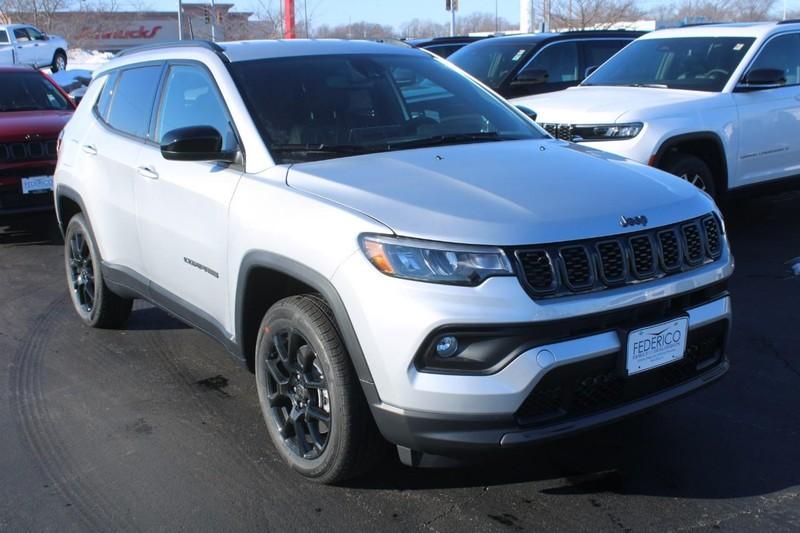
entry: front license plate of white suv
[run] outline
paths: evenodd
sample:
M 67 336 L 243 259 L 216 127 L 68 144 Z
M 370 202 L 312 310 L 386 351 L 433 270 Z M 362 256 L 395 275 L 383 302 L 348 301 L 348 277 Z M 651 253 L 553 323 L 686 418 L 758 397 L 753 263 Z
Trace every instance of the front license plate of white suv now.
M 686 342 L 688 331 L 688 318 L 684 317 L 633 331 L 628 335 L 627 352 L 627 373 L 631 375 L 649 370 L 683 358 L 686 348 Z

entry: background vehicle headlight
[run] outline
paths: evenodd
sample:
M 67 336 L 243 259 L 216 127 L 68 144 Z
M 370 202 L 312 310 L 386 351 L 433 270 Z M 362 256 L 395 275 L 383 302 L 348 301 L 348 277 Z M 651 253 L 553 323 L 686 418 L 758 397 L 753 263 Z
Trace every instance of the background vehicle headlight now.
M 400 278 L 436 283 L 471 286 L 477 286 L 489 277 L 514 275 L 511 265 L 505 253 L 500 248 L 477 246 L 449 244 L 421 240 L 378 235 L 362 235 L 360 239 L 361 248 L 365 255 L 378 270 L 387 275 Z
M 612 140 L 622 140 L 636 137 L 641 131 L 643 127 L 643 123 L 631 123 L 627 124 L 595 125 L 575 125 L 572 133 L 574 142 L 587 141 Z

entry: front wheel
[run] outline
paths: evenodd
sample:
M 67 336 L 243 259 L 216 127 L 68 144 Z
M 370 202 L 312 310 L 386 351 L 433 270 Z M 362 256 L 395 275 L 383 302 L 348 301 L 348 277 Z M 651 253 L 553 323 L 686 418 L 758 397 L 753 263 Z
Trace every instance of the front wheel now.
M 73 216 L 67 226 L 64 239 L 66 271 L 69 290 L 74 307 L 82 321 L 88 326 L 98 328 L 117 328 L 122 326 L 129 316 L 132 308 L 132 300 L 118 296 L 107 287 L 102 276 L 98 251 L 91 232 L 83 215 L 79 213 Z
M 67 65 L 67 58 L 65 53 L 61 51 L 55 53 L 51 66 L 51 71 L 54 73 L 65 70 Z
M 369 412 L 356 375 L 327 305 L 319 296 L 301 295 L 282 299 L 269 309 L 261 322 L 256 349 L 256 377 L 259 399 L 270 437 L 283 459 L 295 470 L 309 479 L 322 483 L 336 483 L 357 476 L 375 463 L 382 446 L 375 439 L 379 437 Z
M 717 199 L 717 192 L 713 174 L 706 162 L 699 158 L 693 155 L 681 153 L 677 153 L 668 159 L 663 166 L 664 170 L 681 178 L 707 193 L 713 198 Z

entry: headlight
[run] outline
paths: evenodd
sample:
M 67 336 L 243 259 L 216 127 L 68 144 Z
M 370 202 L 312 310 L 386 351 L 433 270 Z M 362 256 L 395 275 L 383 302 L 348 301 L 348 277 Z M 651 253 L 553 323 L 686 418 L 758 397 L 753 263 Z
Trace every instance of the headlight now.
M 362 235 L 359 241 L 365 255 L 378 270 L 387 275 L 400 278 L 436 283 L 470 286 L 477 286 L 488 277 L 514 275 L 511 265 L 506 255 L 501 249 L 490 247 L 448 244 L 428 241 L 379 235 Z
M 572 138 L 573 142 L 589 141 L 618 140 L 630 139 L 636 137 L 641 131 L 643 127 L 643 123 L 630 123 L 628 124 L 596 125 L 577 125 L 573 127 Z

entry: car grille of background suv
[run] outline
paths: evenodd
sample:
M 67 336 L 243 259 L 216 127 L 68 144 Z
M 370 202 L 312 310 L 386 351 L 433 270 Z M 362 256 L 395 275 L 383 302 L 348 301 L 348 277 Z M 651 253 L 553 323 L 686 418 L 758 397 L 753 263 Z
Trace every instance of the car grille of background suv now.
M 518 249 L 513 252 L 518 262 L 520 277 L 524 285 L 534 298 L 544 298 L 605 289 L 657 278 L 692 269 L 713 261 L 721 256 L 723 244 L 722 229 L 716 215 L 710 214 L 705 216 L 673 225 L 620 236 Z
M 0 143 L 0 163 L 9 162 L 17 162 L 41 160 L 55 160 L 57 157 L 57 140 L 50 140 L 6 143 Z
M 574 125 L 566 124 L 540 123 L 539 126 L 546 130 L 550 135 L 557 139 L 568 141 L 572 141 L 574 136 L 573 133 Z

